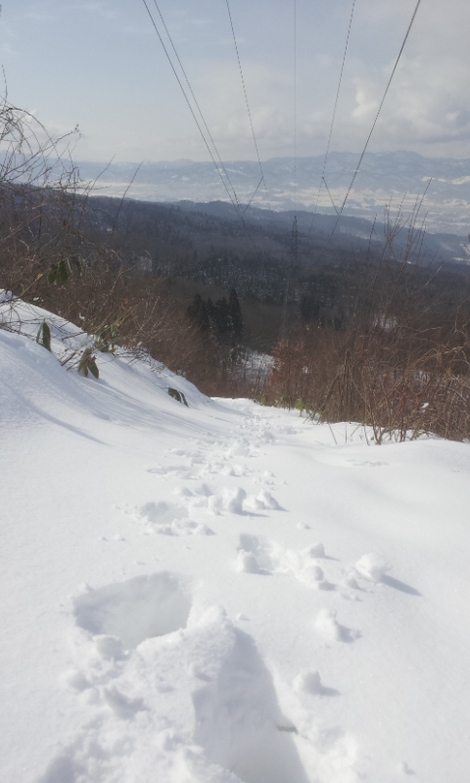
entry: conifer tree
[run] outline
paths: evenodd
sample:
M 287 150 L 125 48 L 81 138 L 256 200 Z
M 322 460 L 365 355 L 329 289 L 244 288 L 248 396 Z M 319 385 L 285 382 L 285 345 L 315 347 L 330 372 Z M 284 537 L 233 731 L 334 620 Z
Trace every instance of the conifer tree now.
M 235 288 L 232 288 L 229 295 L 228 305 L 231 322 L 231 332 L 234 338 L 238 339 L 242 336 L 243 330 L 243 320 L 241 308 Z

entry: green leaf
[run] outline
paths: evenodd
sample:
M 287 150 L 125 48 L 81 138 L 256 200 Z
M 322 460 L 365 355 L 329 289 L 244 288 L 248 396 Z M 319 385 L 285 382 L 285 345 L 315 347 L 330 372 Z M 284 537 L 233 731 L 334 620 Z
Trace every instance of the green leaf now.
M 82 273 L 82 265 L 81 261 L 79 257 L 74 255 L 70 258 L 69 265 L 70 263 L 71 274 L 73 271 L 74 266 L 80 278 L 81 277 Z
M 57 264 L 53 263 L 49 269 L 47 277 L 47 281 L 49 285 L 53 285 L 56 280 L 57 276 Z
M 189 406 L 185 397 L 184 393 L 181 392 L 174 388 L 170 387 L 168 389 L 168 394 L 173 398 L 187 407 L 189 407 Z
M 70 275 L 69 268 L 68 259 L 61 259 L 58 265 L 58 268 L 56 280 L 57 283 L 60 287 L 65 284 L 68 279 Z
M 51 345 L 51 332 L 47 323 L 44 319 L 39 328 L 36 339 L 36 342 L 44 347 L 49 351 L 52 352 Z
M 95 360 L 93 356 L 88 363 L 88 368 L 92 375 L 97 379 L 99 378 L 99 371 Z
M 73 256 L 69 259 L 68 257 L 62 259 L 58 262 L 54 262 L 50 267 L 47 276 L 47 280 L 49 285 L 57 284 L 60 287 L 64 285 L 75 270 L 80 277 L 82 273 L 82 265 L 78 256 Z

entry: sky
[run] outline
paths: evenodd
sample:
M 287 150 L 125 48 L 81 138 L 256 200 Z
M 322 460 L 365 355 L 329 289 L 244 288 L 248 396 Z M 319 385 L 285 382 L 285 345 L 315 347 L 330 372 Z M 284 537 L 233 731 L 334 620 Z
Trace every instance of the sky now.
M 3 0 L 0 21 L 0 51 L 10 102 L 34 114 L 53 134 L 63 134 L 78 125 L 81 135 L 73 154 L 78 160 L 115 161 L 211 160 L 152 23 L 144 0 Z M 230 0 L 230 8 L 260 159 L 276 157 L 321 155 L 326 151 L 353 0 Z M 370 151 L 411 150 L 426 156 L 470 157 L 470 50 L 468 38 L 469 9 L 466 0 L 424 0 L 421 4 L 369 146 Z M 221 157 L 225 160 L 257 159 L 230 23 L 227 0 L 161 0 L 157 3 Z M 365 143 L 416 6 L 416 0 L 356 0 L 330 150 L 360 152 Z M 162 35 L 166 35 L 154 0 L 146 0 Z

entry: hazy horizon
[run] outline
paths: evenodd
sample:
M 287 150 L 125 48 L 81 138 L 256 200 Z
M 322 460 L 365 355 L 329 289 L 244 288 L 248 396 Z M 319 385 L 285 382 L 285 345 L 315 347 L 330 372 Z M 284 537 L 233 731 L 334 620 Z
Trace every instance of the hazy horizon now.
M 326 178 L 328 188 L 322 187 L 323 156 L 314 156 L 297 160 L 297 167 L 292 158 L 274 158 L 263 162 L 264 182 L 260 184 L 260 172 L 256 161 L 224 161 L 224 171 L 215 169 L 213 163 L 205 161 L 145 162 L 141 165 L 130 162 L 77 162 L 81 178 L 94 186 L 94 194 L 120 198 L 124 195 L 137 200 L 160 202 L 191 201 L 195 202 L 230 201 L 228 191 L 234 192 L 238 202 L 266 209 L 320 211 L 331 215 L 340 208 L 350 185 L 358 159 L 355 153 L 331 153 Z M 374 219 L 385 211 L 413 213 L 419 202 L 421 216 L 430 230 L 467 236 L 468 230 L 468 216 L 470 208 L 470 167 L 468 159 L 427 158 L 415 153 L 395 151 L 391 153 L 367 153 L 345 206 L 345 214 Z

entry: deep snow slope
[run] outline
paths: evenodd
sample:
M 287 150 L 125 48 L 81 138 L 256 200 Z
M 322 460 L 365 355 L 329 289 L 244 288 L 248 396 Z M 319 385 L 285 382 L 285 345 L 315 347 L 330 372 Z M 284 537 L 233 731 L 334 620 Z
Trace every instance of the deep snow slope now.
M 470 446 L 436 440 L 368 446 L 364 431 L 351 425 L 313 426 L 297 415 L 241 400 L 209 401 L 187 382 L 160 367 L 110 356 L 99 356 L 100 379 L 84 378 L 28 338 L 0 330 L 0 522 L 1 526 L 0 783 L 391 783 L 409 778 L 420 783 L 467 783 L 470 765 L 469 578 Z M 167 395 L 169 385 L 186 393 L 188 409 Z

